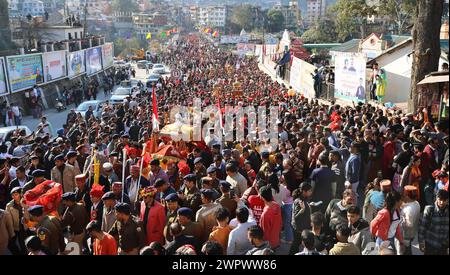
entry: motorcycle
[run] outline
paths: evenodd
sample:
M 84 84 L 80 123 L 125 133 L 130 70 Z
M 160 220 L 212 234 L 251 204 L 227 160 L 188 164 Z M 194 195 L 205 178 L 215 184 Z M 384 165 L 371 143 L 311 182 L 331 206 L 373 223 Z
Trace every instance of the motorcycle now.
M 58 112 L 62 112 L 60 111 L 67 109 L 65 105 L 63 103 L 61 99 L 57 98 L 56 100 L 56 104 L 55 105 Z

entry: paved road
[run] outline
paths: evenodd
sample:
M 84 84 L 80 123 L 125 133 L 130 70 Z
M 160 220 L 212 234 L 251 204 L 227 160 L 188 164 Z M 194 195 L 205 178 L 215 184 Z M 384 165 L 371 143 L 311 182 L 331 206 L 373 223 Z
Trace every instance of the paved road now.
M 57 129 L 62 128 L 62 126 L 66 121 L 67 115 L 70 111 L 70 110 L 75 108 L 74 104 L 67 106 L 67 110 L 57 112 L 56 108 L 47 109 L 43 113 L 47 118 L 53 128 L 53 135 L 57 135 L 56 134 Z M 22 124 L 30 128 L 32 131 L 36 129 L 37 126 L 40 122 L 40 120 L 36 118 L 36 119 L 31 116 L 27 116 L 22 119 Z M 136 79 L 141 80 L 144 84 L 147 76 L 145 69 L 138 69 L 135 64 L 131 65 L 135 68 L 136 72 Z M 97 95 L 97 100 L 106 100 L 110 98 L 110 95 L 105 97 L 103 90 L 101 88 Z M 162 76 L 169 76 L 167 74 Z M 170 68 L 168 71 L 170 72 Z

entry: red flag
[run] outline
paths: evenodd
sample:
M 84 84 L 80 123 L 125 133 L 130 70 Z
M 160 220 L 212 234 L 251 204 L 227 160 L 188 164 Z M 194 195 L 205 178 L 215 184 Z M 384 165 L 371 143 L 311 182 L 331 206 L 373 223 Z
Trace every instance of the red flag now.
M 153 86 L 152 93 L 152 103 L 153 113 L 152 118 L 153 126 L 153 130 L 156 130 L 156 132 L 159 132 L 159 128 L 158 113 L 158 108 L 156 94 L 154 87 Z

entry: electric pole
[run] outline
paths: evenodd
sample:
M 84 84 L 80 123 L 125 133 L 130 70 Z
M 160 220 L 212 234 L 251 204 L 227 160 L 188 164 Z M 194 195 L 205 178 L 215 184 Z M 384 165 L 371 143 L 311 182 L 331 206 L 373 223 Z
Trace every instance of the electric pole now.
M 87 28 L 87 0 L 85 0 L 84 7 L 84 16 L 83 31 L 83 38 L 87 37 L 86 36 Z

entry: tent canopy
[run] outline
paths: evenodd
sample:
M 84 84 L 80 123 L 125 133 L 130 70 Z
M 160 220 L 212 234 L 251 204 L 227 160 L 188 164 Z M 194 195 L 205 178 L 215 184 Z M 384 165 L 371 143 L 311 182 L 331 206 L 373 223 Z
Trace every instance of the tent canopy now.
M 417 84 L 420 85 L 436 83 L 449 82 L 449 75 L 447 74 L 448 75 L 444 75 L 430 76 L 426 77 L 421 81 Z

